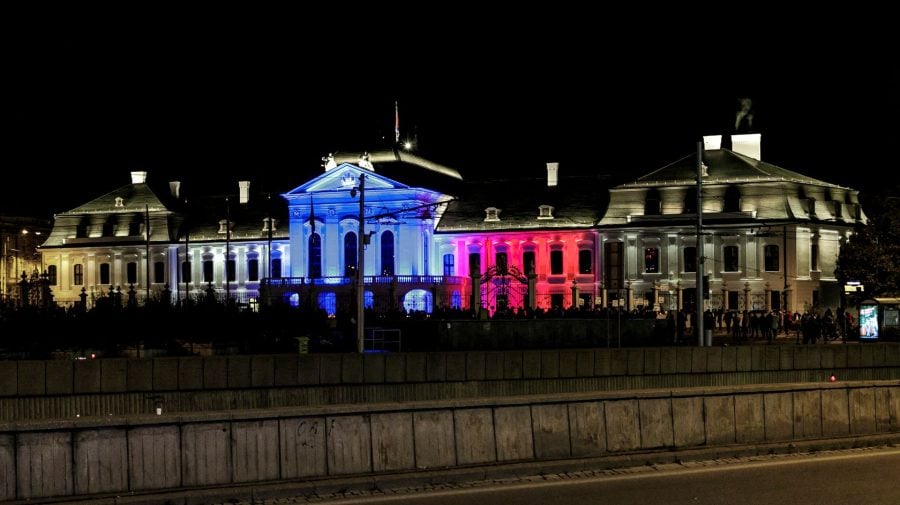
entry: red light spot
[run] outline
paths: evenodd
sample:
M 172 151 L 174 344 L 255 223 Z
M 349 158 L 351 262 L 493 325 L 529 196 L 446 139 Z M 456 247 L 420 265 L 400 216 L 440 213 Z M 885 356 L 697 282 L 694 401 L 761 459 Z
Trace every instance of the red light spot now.
M 835 375 L 831 375 L 829 379 L 830 382 L 836 382 L 836 380 L 837 380 Z

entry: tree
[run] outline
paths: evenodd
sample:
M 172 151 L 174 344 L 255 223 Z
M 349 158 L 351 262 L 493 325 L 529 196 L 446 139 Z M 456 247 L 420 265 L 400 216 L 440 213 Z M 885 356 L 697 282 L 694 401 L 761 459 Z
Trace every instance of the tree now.
M 848 281 L 860 281 L 865 287 L 866 297 L 900 295 L 900 195 L 897 186 L 893 188 L 870 193 L 864 201 L 864 210 L 869 219 L 868 225 L 858 227 L 855 233 L 847 240 L 842 242 L 837 262 L 836 277 L 843 285 Z

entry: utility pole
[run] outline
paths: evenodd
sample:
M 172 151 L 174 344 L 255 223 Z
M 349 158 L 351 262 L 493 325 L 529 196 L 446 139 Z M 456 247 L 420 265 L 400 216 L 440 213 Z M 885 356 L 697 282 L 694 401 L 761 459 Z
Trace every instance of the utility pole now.
M 150 300 L 150 225 L 149 205 L 145 204 L 145 216 L 146 248 L 145 254 L 146 258 L 146 293 L 145 306 Z
M 229 269 L 230 261 L 230 230 L 231 226 L 230 219 L 230 205 L 228 197 L 225 198 L 226 210 L 226 240 L 225 263 L 225 274 L 226 302 L 226 307 L 228 307 L 230 303 L 230 273 Z
M 364 200 L 365 174 L 360 174 L 358 187 L 359 193 L 359 221 L 358 246 L 357 291 L 356 296 L 357 308 L 357 325 L 356 330 L 357 346 L 357 350 L 360 354 L 364 352 L 364 265 L 365 243 L 365 213 Z
M 702 347 L 704 340 L 703 309 L 703 295 L 704 255 L 702 231 L 702 188 L 703 164 L 702 157 L 704 146 L 703 141 L 697 141 L 697 148 L 696 160 L 697 172 L 697 184 L 696 188 L 697 198 L 697 205 L 696 244 L 697 254 L 696 291 L 696 320 L 694 326 L 697 330 L 698 346 Z

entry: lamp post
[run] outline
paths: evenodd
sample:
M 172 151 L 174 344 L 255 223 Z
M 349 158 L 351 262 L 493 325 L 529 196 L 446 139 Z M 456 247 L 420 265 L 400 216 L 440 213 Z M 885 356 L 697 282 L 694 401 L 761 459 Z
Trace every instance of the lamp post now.
M 365 174 L 360 174 L 358 187 L 351 190 L 351 196 L 354 196 L 358 190 L 359 194 L 358 239 L 356 293 L 356 330 L 357 350 L 360 354 L 364 352 L 364 277 L 365 227 L 364 223 L 365 219 L 364 194 L 365 186 Z

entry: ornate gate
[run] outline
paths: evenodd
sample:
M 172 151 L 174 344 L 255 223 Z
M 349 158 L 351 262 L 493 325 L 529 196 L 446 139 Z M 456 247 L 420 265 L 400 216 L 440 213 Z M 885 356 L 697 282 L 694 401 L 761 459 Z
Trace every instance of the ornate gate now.
M 527 306 L 527 278 L 515 265 L 503 268 L 496 266 L 489 266 L 481 278 L 481 297 L 482 307 L 490 311 L 491 315 L 497 313 L 504 314 L 511 313 L 512 309 L 521 310 Z

